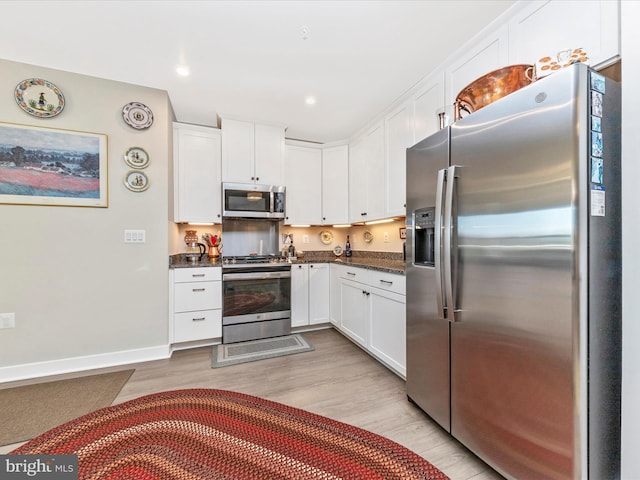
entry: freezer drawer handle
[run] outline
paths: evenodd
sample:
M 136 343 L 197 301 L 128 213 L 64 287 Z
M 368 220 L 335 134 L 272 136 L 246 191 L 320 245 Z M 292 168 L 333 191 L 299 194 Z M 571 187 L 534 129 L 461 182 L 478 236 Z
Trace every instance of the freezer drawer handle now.
M 196 289 L 192 289 L 193 292 L 204 292 L 205 290 L 205 288 L 200 288 Z
M 391 281 L 384 280 L 380 279 L 379 281 L 384 284 L 389 285 L 389 286 L 393 284 L 393 282 Z
M 197 277 L 205 277 L 205 276 L 204 272 L 203 274 L 192 274 L 192 277 L 196 278 Z
M 207 318 L 205 317 L 202 317 L 198 318 L 194 318 L 191 320 L 195 322 L 202 321 L 203 321 Z

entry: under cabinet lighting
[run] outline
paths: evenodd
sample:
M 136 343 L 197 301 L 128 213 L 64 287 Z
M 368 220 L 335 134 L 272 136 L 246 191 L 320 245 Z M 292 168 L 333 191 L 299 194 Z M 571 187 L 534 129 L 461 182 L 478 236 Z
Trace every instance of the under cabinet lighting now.
M 338 225 L 333 225 L 333 228 L 347 228 L 352 226 L 349 224 L 336 224 Z
M 310 227 L 310 225 L 306 225 L 301 224 L 297 225 L 289 225 L 292 227 Z
M 216 224 L 213 222 L 206 222 L 198 223 L 188 222 L 188 225 L 201 226 L 210 226 Z
M 386 223 L 392 222 L 395 220 L 392 218 L 388 219 L 385 219 L 367 222 L 365 222 L 365 225 L 372 225 Z

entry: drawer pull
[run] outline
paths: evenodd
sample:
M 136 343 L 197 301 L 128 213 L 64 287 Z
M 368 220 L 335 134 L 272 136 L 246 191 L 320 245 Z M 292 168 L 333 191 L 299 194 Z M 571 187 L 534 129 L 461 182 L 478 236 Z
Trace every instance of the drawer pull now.
M 192 289 L 193 292 L 203 292 L 207 289 L 203 288 L 194 289 L 196 288 Z
M 205 274 L 203 273 L 201 274 L 192 274 L 192 277 L 196 278 L 197 277 L 205 277 Z
M 352 276 L 356 276 L 356 273 L 350 272 L 346 272 L 347 274 Z
M 195 322 L 202 321 L 203 321 L 207 318 L 205 317 L 202 317 L 198 318 L 194 318 L 191 320 Z
M 380 283 L 382 283 L 388 285 L 392 285 L 393 283 L 392 281 L 382 280 L 381 278 Z

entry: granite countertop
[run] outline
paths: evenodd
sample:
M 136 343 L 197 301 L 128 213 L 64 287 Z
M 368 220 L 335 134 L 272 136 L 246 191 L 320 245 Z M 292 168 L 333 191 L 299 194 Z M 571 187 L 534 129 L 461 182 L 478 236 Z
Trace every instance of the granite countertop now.
M 197 261 L 192 261 L 184 254 L 178 254 L 174 255 L 169 255 L 169 269 L 182 268 L 207 267 L 221 267 L 222 263 L 221 258 L 211 258 L 206 255 L 203 256 L 201 260 Z
M 305 252 L 304 256 L 291 261 L 292 264 L 319 263 L 333 263 L 341 265 L 349 265 L 362 268 L 404 275 L 405 271 L 405 263 L 402 258 L 402 254 L 382 252 L 362 252 L 354 251 L 352 257 L 337 257 L 331 252 L 318 251 L 316 252 Z M 211 259 L 205 255 L 202 260 L 194 262 L 190 260 L 183 254 L 169 255 L 169 268 L 219 267 L 223 266 L 220 258 Z
M 337 258 L 332 255 L 333 258 L 320 259 L 308 258 L 306 256 L 303 258 L 299 258 L 291 263 L 293 264 L 302 263 L 332 263 L 341 265 L 359 267 L 367 269 L 404 275 L 405 271 L 405 262 L 402 260 L 361 256 L 348 258 L 343 256 Z

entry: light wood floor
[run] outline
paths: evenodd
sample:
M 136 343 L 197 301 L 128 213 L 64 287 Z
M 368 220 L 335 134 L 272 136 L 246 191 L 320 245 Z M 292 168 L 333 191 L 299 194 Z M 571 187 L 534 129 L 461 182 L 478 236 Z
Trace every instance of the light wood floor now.
M 422 456 L 443 471 L 453 480 L 497 480 L 502 478 L 452 438 L 422 412 L 407 400 L 404 381 L 333 329 L 303 333 L 314 346 L 316 351 L 214 369 L 210 368 L 211 346 L 174 352 L 170 359 L 132 365 L 136 370 L 113 403 L 120 403 L 149 393 L 186 388 L 212 388 L 236 391 L 265 398 L 303 409 L 366 429 L 396 441 Z M 0 447 L 0 454 L 10 451 L 15 446 Z

